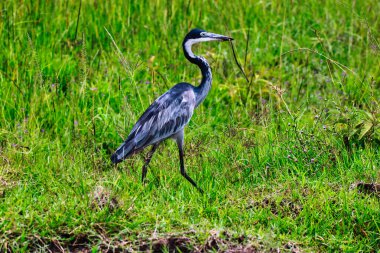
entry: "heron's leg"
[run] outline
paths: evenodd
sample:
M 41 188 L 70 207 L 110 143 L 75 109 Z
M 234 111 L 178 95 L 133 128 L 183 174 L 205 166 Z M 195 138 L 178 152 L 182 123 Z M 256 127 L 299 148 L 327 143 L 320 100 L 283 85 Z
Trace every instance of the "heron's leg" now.
M 185 172 L 184 159 L 183 145 L 184 141 L 184 134 L 183 129 L 180 133 L 176 134 L 175 139 L 176 139 L 179 151 L 180 165 L 180 169 L 181 175 L 187 179 L 193 186 L 197 188 L 197 190 L 201 193 L 203 193 L 203 190 L 197 186 L 197 185 L 191 177 L 187 175 L 186 170 Z
M 145 162 L 142 168 L 142 183 L 144 183 L 144 180 L 146 176 L 147 170 L 147 168 L 150 162 L 152 157 L 156 150 L 159 144 L 160 143 L 155 143 L 157 144 L 153 144 L 152 149 L 149 151 L 145 160 Z

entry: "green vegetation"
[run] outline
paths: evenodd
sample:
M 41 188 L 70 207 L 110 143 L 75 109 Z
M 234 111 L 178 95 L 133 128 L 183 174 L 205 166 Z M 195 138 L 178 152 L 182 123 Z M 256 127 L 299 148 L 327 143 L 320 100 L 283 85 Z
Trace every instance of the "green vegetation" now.
M 67 1 L 1 1 L 0 44 L 0 188 L 0 251 L 27 252 L 33 250 L 48 251 L 88 249 L 94 251 L 111 249 L 144 250 L 154 247 L 223 251 L 228 248 L 248 247 L 262 251 L 277 249 L 288 251 L 377 251 L 380 246 L 380 206 L 378 193 L 362 192 L 355 185 L 360 182 L 380 182 L 380 37 L 379 1 L 286 1 L 138 1 Z M 186 164 L 189 175 L 207 192 L 202 196 L 179 174 L 179 161 L 175 143 L 169 140 L 159 148 L 150 165 L 145 187 L 140 182 L 143 159 L 137 155 L 115 167 L 110 163 L 109 156 L 127 135 L 133 124 L 152 101 L 176 83 L 183 81 L 198 84 L 201 72 L 186 60 L 182 53 L 181 43 L 184 36 L 193 27 L 232 36 L 237 56 L 250 81 L 246 82 L 236 65 L 229 43 L 205 43 L 194 48 L 195 53 L 206 57 L 213 69 L 214 80 L 212 89 L 202 106 L 197 109 L 186 131 Z

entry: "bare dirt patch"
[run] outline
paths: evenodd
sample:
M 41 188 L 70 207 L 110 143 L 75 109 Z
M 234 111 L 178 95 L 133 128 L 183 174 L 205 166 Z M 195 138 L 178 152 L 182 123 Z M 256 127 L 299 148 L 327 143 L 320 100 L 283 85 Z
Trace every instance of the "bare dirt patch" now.
M 92 199 L 91 208 L 96 209 L 94 208 L 98 208 L 101 210 L 107 207 L 111 212 L 119 206 L 119 203 L 117 199 L 111 195 L 110 191 L 105 188 L 101 186 L 96 186 L 92 193 L 93 194 L 89 197 Z
M 377 196 L 378 197 L 380 197 L 380 184 L 376 183 L 370 183 L 358 182 L 360 183 L 356 183 L 352 184 L 350 188 L 352 189 L 356 188 L 359 192 L 367 194 L 373 194 Z
M 252 202 L 245 208 L 250 209 L 254 209 L 269 208 L 271 212 L 275 215 L 279 215 L 282 217 L 288 216 L 293 217 L 297 217 L 300 213 L 302 211 L 303 207 L 300 201 L 295 201 L 288 198 L 284 198 L 279 202 L 271 198 L 265 198 L 261 201 L 250 201 Z
M 31 237 L 27 251 L 34 252 L 47 252 L 58 253 L 63 252 L 86 253 L 95 251 L 104 253 L 119 252 L 197 252 L 201 253 L 210 252 L 249 253 L 264 252 L 286 252 L 299 253 L 303 251 L 294 243 L 290 242 L 286 243 L 279 247 L 272 247 L 261 241 L 244 235 L 237 236 L 232 235 L 225 231 L 221 232 L 212 229 L 208 238 L 204 241 L 199 240 L 195 232 L 184 232 L 183 235 L 168 235 L 155 238 L 140 239 L 135 241 L 121 240 L 112 240 L 112 242 L 108 240 L 99 240 L 99 237 L 90 237 L 83 234 L 73 237 L 67 234 L 60 235 L 59 239 L 47 239 L 36 236 Z M 4 245 L 0 247 L 0 252 L 17 252 L 10 248 L 4 247 Z

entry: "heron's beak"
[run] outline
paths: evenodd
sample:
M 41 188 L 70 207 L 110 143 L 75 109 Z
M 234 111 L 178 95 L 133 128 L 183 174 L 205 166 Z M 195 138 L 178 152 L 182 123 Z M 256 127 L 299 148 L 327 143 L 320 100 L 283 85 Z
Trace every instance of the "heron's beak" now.
M 204 36 L 209 38 L 213 40 L 225 41 L 229 41 L 233 40 L 233 38 L 226 36 L 218 34 L 210 33 L 205 33 Z

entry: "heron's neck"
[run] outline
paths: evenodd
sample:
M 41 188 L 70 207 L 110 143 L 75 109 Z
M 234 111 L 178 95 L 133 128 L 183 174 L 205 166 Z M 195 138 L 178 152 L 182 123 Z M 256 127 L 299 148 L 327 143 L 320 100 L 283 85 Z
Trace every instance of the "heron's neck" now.
M 200 56 L 198 56 L 194 55 L 191 49 L 192 43 L 188 41 L 183 44 L 183 48 L 185 56 L 191 63 L 195 64 L 200 68 L 202 75 L 202 79 L 200 85 L 196 87 L 194 89 L 196 97 L 196 107 L 201 103 L 202 103 L 205 98 L 207 95 L 211 87 L 212 79 L 212 75 L 210 66 L 206 60 L 206 59 Z

